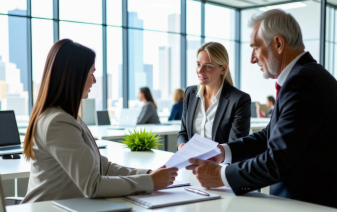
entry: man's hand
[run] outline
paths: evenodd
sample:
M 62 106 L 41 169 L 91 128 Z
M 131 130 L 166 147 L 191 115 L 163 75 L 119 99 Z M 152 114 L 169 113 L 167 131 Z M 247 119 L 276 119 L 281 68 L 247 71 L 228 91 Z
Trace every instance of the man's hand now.
M 256 102 L 255 104 L 257 108 L 260 108 L 261 106 L 259 102 Z
M 225 158 L 224 147 L 221 145 L 219 143 L 217 147 L 221 150 L 221 153 L 220 154 L 208 159 L 209 160 L 214 162 L 218 164 L 223 162 Z
M 221 178 L 221 166 L 211 161 L 192 158 L 189 161 L 192 165 L 186 167 L 187 170 L 193 170 L 193 174 L 195 174 L 202 187 L 209 188 L 224 186 L 223 182 Z

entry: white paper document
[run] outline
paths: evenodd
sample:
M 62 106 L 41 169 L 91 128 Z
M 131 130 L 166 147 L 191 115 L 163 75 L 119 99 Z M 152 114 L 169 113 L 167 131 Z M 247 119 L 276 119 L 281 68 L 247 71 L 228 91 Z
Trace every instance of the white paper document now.
M 199 159 L 206 160 L 217 155 L 221 153 L 221 150 L 217 147 L 218 143 L 211 140 L 203 137 L 197 134 L 194 134 L 194 136 L 178 151 L 170 158 L 166 164 L 165 164 L 167 168 L 175 167 L 179 169 L 183 168 L 189 165 L 190 165 L 189 160 L 191 158 L 195 158 Z

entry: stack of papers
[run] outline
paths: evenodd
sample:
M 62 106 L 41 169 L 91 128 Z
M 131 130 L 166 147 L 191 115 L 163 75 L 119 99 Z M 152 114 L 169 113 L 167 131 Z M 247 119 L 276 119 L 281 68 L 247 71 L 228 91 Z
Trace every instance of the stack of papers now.
M 217 148 L 218 143 L 203 137 L 197 134 L 194 134 L 194 136 L 178 151 L 170 158 L 166 164 L 165 164 L 167 168 L 175 167 L 179 169 L 183 168 L 189 165 L 190 165 L 189 160 L 191 158 L 195 158 L 199 159 L 206 160 L 217 155 L 221 153 L 221 149 Z

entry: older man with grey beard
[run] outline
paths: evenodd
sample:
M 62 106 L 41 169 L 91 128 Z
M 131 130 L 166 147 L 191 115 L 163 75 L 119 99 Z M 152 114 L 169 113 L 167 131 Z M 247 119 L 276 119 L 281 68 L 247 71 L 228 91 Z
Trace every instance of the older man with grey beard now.
M 263 77 L 277 79 L 276 88 L 276 101 L 270 122 L 266 128 L 261 131 L 231 142 L 218 146 L 222 151 L 222 153 L 207 161 L 196 159 L 189 159 L 192 165 L 185 168 L 193 171 L 202 186 L 207 188 L 225 186 L 232 188 L 235 194 L 239 195 L 268 186 L 271 194 L 332 207 L 337 207 L 337 132 L 337 83 L 335 78 L 312 58 L 309 52 L 305 52 L 301 30 L 296 20 L 290 15 L 281 10 L 270 10 L 257 16 L 253 16 L 249 24 L 252 29 L 250 45 L 252 49 L 251 63 L 256 63 L 263 73 Z M 218 163 L 227 164 L 221 167 Z

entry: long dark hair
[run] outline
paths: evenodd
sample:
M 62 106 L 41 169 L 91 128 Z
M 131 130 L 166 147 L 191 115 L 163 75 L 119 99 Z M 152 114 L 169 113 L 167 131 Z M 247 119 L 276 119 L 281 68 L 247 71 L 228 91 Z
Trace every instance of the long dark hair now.
M 35 158 L 32 152 L 33 138 L 39 116 L 47 109 L 55 106 L 59 106 L 66 112 L 78 120 L 78 115 L 84 88 L 88 74 L 95 61 L 96 56 L 94 51 L 80 44 L 74 42 L 68 39 L 64 39 L 56 42 L 52 47 L 47 57 L 41 84 L 38 96 L 32 112 L 24 142 L 24 149 L 23 153 L 25 154 L 27 160 L 34 159 Z
M 150 89 L 147 87 L 144 87 L 140 88 L 140 91 L 144 94 L 144 98 L 148 101 L 152 101 L 155 106 L 156 110 L 157 108 L 157 106 L 152 96 Z

